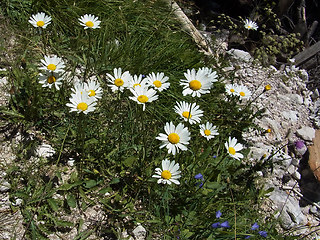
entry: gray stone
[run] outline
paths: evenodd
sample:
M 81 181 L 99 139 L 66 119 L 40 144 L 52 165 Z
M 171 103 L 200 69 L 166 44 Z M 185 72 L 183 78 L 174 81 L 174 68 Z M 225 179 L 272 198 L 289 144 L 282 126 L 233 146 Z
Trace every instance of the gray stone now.
M 296 111 L 283 111 L 282 114 L 284 118 L 293 122 L 296 122 L 298 119 L 298 112 Z
M 138 225 L 133 231 L 134 236 L 136 240 L 144 240 L 146 237 L 146 233 L 147 233 L 145 228 L 140 224 L 138 224 Z
M 230 50 L 226 52 L 229 53 L 233 58 L 237 60 L 241 60 L 245 62 L 249 62 L 252 61 L 252 57 L 251 57 L 250 53 L 246 52 L 242 50 L 236 49 L 230 49 Z
M 293 178 L 297 180 L 300 180 L 301 178 L 301 174 L 297 171 L 295 171 L 292 175 Z
M 315 136 L 315 129 L 312 128 L 307 126 L 305 126 L 297 130 L 297 135 L 303 139 L 304 140 L 308 141 L 312 141 Z
M 10 183 L 4 180 L 4 182 L 3 180 L 0 184 L 0 192 L 4 192 L 8 191 L 11 187 Z
M 284 229 L 289 229 L 295 226 L 303 225 L 307 223 L 307 218 L 301 211 L 298 200 L 291 196 L 287 195 L 287 193 L 278 189 L 277 189 L 271 193 L 269 197 L 269 199 L 273 202 L 275 206 L 277 206 L 279 212 L 281 212 L 280 216 L 279 216 L 281 220 L 281 224 Z

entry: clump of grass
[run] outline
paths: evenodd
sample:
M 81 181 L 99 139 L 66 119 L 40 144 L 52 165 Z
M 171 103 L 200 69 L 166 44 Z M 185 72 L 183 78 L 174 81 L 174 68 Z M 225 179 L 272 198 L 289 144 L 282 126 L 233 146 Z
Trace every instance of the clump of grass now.
M 19 166 L 11 168 L 8 175 L 14 186 L 11 190 L 11 197 L 24 199 L 20 207 L 26 223 L 26 236 L 31 239 L 44 239 L 52 233 L 68 231 L 77 226 L 77 238 L 82 239 L 94 232 L 101 237 L 110 234 L 116 235 L 124 228 L 131 229 L 139 222 L 147 228 L 149 238 L 173 239 L 178 237 L 182 239 L 231 239 L 244 237 L 250 234 L 258 239 L 261 235 L 257 232 L 251 232 L 250 227 L 255 222 L 259 222 L 260 228 L 276 239 L 280 237 L 273 226 L 274 222 L 261 217 L 257 211 L 260 200 L 267 192 L 259 187 L 252 181 L 254 172 L 250 164 L 231 157 L 225 145 L 230 135 L 242 142 L 242 133 L 251 127 L 253 119 L 260 116 L 250 108 L 251 102 L 243 100 L 238 96 L 225 95 L 225 85 L 222 81 L 215 82 L 210 92 L 199 97 L 183 96 L 180 81 L 187 69 L 196 69 L 214 63 L 214 59 L 205 60 L 190 38 L 179 29 L 179 24 L 173 19 L 170 9 L 161 1 L 82 1 L 78 3 L 66 0 L 57 2 L 47 1 L 31 1 L 31 9 L 24 9 L 24 17 L 42 11 L 52 16 L 52 23 L 40 32 L 28 25 L 26 21 L 18 21 L 25 29 L 19 42 L 24 48 L 23 58 L 26 65 L 13 63 L 8 74 L 14 90 L 11 95 L 8 119 L 15 120 L 11 116 L 22 116 L 18 121 L 27 129 L 34 128 L 42 133 L 41 137 L 52 144 L 57 153 L 48 158 L 42 158 L 28 167 Z M 171 83 L 169 90 L 158 93 L 158 100 L 148 103 L 144 112 L 142 106 L 131 100 L 132 94 L 129 90 L 114 92 L 109 88 L 106 73 L 112 74 L 113 69 L 119 67 L 137 75 L 163 71 Z M 102 98 L 97 101 L 96 109 L 88 114 L 71 112 L 68 105 L 75 81 L 88 82 L 90 78 L 98 82 L 103 90 Z M 162 132 L 167 121 L 177 125 L 182 121 L 192 136 L 186 150 L 173 155 L 159 148 L 161 142 L 155 138 Z M 62 58 L 66 65 L 64 78 L 59 90 L 41 86 L 38 78 L 40 61 L 45 54 L 54 54 Z M 196 103 L 204 113 L 201 123 L 211 122 L 218 127 L 219 135 L 208 141 L 200 133 L 198 124 L 183 121 L 173 110 L 178 100 Z M 179 186 L 157 184 L 156 179 L 152 178 L 155 170 L 167 158 L 180 164 L 181 176 Z M 108 221 L 98 220 L 92 228 L 83 230 L 83 219 L 64 220 L 63 215 L 70 215 L 76 209 L 83 211 L 96 204 L 100 205 Z M 99 29 L 84 29 L 79 25 L 78 18 L 87 13 L 95 14 L 102 21 Z M 20 160 L 30 164 L 33 155 L 21 150 Z M 29 149 L 43 139 L 36 137 L 25 145 L 21 145 L 21 149 Z M 217 221 L 229 222 L 230 227 L 214 227 Z M 72 174 L 66 164 L 71 158 L 75 161 Z M 221 79 L 223 72 L 218 68 L 214 68 Z M 216 215 L 217 210 L 222 212 L 221 220 Z M 195 178 L 201 172 L 202 178 Z M 248 149 L 241 152 L 246 154 Z

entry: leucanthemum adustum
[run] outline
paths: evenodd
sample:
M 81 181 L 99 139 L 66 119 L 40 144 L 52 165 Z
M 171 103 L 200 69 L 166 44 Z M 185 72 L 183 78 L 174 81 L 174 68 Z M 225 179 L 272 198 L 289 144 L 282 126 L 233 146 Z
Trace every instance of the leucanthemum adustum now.
M 256 30 L 258 29 L 258 25 L 256 24 L 257 23 L 251 20 L 247 19 L 244 21 L 244 27 L 249 30 Z
M 250 90 L 245 86 L 244 85 L 240 85 L 236 90 L 236 94 L 240 97 L 240 100 L 246 99 L 246 100 L 250 99 L 250 98 L 252 94 Z
M 243 154 L 242 154 L 237 151 L 241 151 L 244 148 L 242 144 L 238 143 L 236 138 L 232 138 L 232 140 L 230 136 L 228 140 L 225 144 L 225 146 L 228 152 L 229 156 L 230 156 L 235 159 L 240 160 L 242 157 L 243 159 Z
M 65 104 L 69 107 L 70 107 L 70 112 L 74 112 L 87 114 L 95 110 L 95 107 L 97 103 L 95 98 L 90 97 L 86 94 L 82 94 L 79 92 L 75 93 L 77 94 L 72 94 L 72 95 L 69 99 L 70 103 Z
M 199 125 L 200 129 L 200 134 L 208 140 L 212 139 L 213 138 L 217 135 L 219 135 L 218 130 L 217 132 L 217 128 L 215 125 L 214 127 L 212 123 L 206 122 L 208 123 Z
M 238 92 L 238 87 L 240 87 L 236 84 L 226 84 L 225 87 L 226 93 L 231 96 L 237 96 Z
M 170 161 L 166 159 L 164 160 L 162 160 L 162 169 L 160 168 L 156 168 L 155 171 L 156 174 L 151 177 L 158 178 L 157 183 L 160 184 L 168 184 L 170 185 L 172 183 L 179 185 L 180 183 L 178 179 L 181 177 L 179 169 L 179 164 L 174 161 Z
M 134 96 L 128 97 L 132 100 L 135 101 L 139 104 L 142 104 L 143 106 L 143 111 L 145 111 L 145 106 L 147 102 L 151 102 L 157 100 L 158 98 L 157 92 L 153 89 L 148 89 L 147 87 L 143 87 L 137 86 L 134 89 L 130 88 L 130 90 Z
M 86 87 L 84 83 L 82 82 L 78 82 L 80 81 L 76 82 L 75 81 L 73 88 L 71 89 L 72 91 L 72 95 L 79 94 L 85 94 L 86 92 Z
M 108 88 L 109 86 L 113 92 L 115 92 L 119 90 L 121 92 L 123 92 L 124 89 L 128 87 L 130 80 L 131 82 L 132 77 L 128 70 L 122 73 L 122 69 L 120 68 L 114 68 L 114 75 L 112 75 L 108 73 L 106 74 L 107 78 L 107 81 L 112 84 L 108 84 Z
M 41 65 L 39 69 L 42 70 L 56 72 L 64 72 L 65 65 L 63 60 L 61 59 L 63 58 L 58 57 L 55 55 L 51 56 L 44 56 L 44 59 L 41 59 L 42 67 Z
M 190 94 L 193 97 L 201 97 L 202 94 L 210 93 L 210 89 L 212 85 L 212 82 L 206 77 L 204 72 L 200 71 L 196 72 L 195 69 L 189 70 L 189 68 L 185 74 L 184 72 L 184 75 L 186 79 L 181 79 L 180 81 L 180 85 L 183 86 L 183 90 L 182 94 L 185 96 Z
M 189 144 L 190 137 L 190 133 L 186 127 L 181 123 L 180 123 L 176 126 L 171 122 L 167 122 L 165 125 L 164 129 L 166 134 L 161 133 L 155 138 L 161 141 L 163 142 L 160 146 L 160 148 L 166 147 L 168 150 L 168 154 L 172 153 L 174 155 L 179 152 L 179 150 L 185 151 L 188 148 L 185 146 Z
M 188 103 L 184 101 L 180 102 L 176 102 L 176 104 L 174 108 L 175 112 L 185 121 L 189 121 L 190 124 L 200 123 L 201 119 L 202 115 L 203 117 L 203 112 L 199 107 L 196 103 Z
M 85 85 L 85 89 L 88 94 L 88 96 L 93 98 L 100 99 L 102 96 L 103 91 L 98 82 L 94 80 L 89 80 Z
M 100 26 L 101 21 L 98 20 L 98 17 L 93 16 L 95 15 L 89 14 L 84 14 L 86 15 L 82 16 L 78 19 L 80 23 L 80 25 L 84 27 L 84 29 L 93 29 L 100 28 L 99 24 Z
M 61 74 L 59 73 L 54 72 L 50 71 L 45 71 L 45 73 L 40 73 L 39 78 L 39 83 L 42 84 L 42 87 L 47 87 L 51 88 L 53 86 L 58 90 L 60 89 L 60 85 L 62 85 L 61 78 Z
M 153 73 L 148 74 L 145 79 L 147 80 L 147 84 L 149 85 L 160 92 L 169 88 L 170 87 L 170 83 L 168 81 L 169 78 L 165 76 L 164 77 L 164 73 L 157 73 L 151 72 Z
M 52 18 L 44 13 L 43 12 L 39 12 L 39 13 L 32 15 L 29 20 L 28 20 L 30 24 L 37 28 L 41 28 L 45 29 L 51 22 Z
M 143 79 L 143 77 L 140 73 L 140 75 L 133 75 L 133 76 L 130 80 L 128 86 L 129 89 L 135 89 L 137 87 L 141 87 L 146 88 L 148 86 L 147 81 L 147 79 Z
M 204 76 L 208 78 L 208 80 L 212 83 L 216 82 L 218 81 L 217 77 L 218 78 L 217 72 L 212 70 L 212 69 L 207 67 L 203 67 L 199 69 L 197 73 L 198 73 L 198 74 L 202 72 L 204 75 Z

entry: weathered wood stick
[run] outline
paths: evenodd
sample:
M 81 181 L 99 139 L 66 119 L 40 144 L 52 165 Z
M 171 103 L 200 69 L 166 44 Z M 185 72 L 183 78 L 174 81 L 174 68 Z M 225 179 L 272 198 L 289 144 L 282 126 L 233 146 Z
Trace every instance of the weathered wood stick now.
M 199 47 L 205 54 L 209 55 L 213 55 L 213 52 L 206 39 L 205 38 L 197 29 L 185 14 L 179 6 L 174 0 L 164 0 L 172 9 L 174 14 L 175 14 L 181 23 L 183 28 L 187 33 L 191 35 L 194 40 Z

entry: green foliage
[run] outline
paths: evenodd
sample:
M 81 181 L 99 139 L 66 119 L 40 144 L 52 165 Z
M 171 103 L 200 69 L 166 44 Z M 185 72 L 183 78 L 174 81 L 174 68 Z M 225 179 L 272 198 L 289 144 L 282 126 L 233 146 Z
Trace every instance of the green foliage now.
M 183 74 L 187 69 L 203 67 L 217 60 L 211 59 L 205 61 L 188 35 L 182 32 L 171 11 L 162 1 L 27 1 L 29 8 L 20 8 L 16 2 L 4 3 L 0 7 L 8 9 L 8 16 L 14 18 L 16 9 L 24 10 L 23 17 L 42 11 L 52 16 L 52 24 L 41 33 L 25 23 L 28 18 L 14 20 L 23 27 L 19 43 L 23 50 L 22 57 L 15 62 L 7 72 L 12 91 L 8 110 L 1 109 L 1 113 L 13 122 L 18 121 L 25 131 L 33 129 L 42 134 L 31 139 L 24 139 L 17 150 L 20 164 L 8 170 L 8 177 L 12 185 L 11 199 L 21 198 L 23 202 L 20 208 L 26 223 L 26 236 L 30 239 L 46 239 L 48 235 L 68 231 L 77 226 L 77 239 L 84 239 L 94 233 L 102 237 L 107 235 L 115 237 L 124 228 L 131 229 L 138 223 L 142 223 L 148 231 L 148 238 L 175 239 L 178 235 L 182 239 L 232 239 L 245 236 L 249 232 L 251 224 L 257 221 L 276 239 L 280 239 L 271 221 L 265 221 L 257 212 L 261 198 L 266 194 L 252 181 L 254 172 L 252 166 L 232 158 L 226 152 L 225 143 L 230 135 L 240 140 L 243 132 L 251 127 L 253 119 L 260 116 L 261 111 L 253 112 L 250 101 L 243 102 L 237 97 L 225 96 L 225 86 L 220 80 L 209 93 L 195 99 L 188 96 L 182 96 L 179 81 L 184 78 Z M 205 113 L 201 122 L 211 122 L 218 126 L 219 135 L 209 141 L 200 136 L 199 127 L 185 122 L 192 136 L 188 150 L 173 156 L 159 148 L 160 143 L 156 138 L 163 130 L 165 123 L 171 121 L 177 124 L 181 121 L 173 110 L 176 102 L 182 100 L 190 102 L 195 101 Z M 128 70 L 133 74 L 147 74 L 151 72 L 163 72 L 170 77 L 171 86 L 167 91 L 159 93 L 159 99 L 147 105 L 146 110 L 131 100 L 129 91 L 113 93 L 107 85 L 105 74 L 118 67 Z M 86 115 L 74 113 L 67 106 L 75 79 L 82 81 L 92 77 L 98 80 L 104 92 L 95 111 Z M 38 67 L 44 54 L 56 54 L 65 60 L 67 73 L 59 89 L 42 87 L 38 78 L 39 72 Z M 164 158 L 179 162 L 182 173 L 179 186 L 159 185 L 151 176 Z M 84 229 L 84 215 L 75 216 L 78 210 L 82 213 L 98 204 L 108 220 L 96 219 L 91 229 Z M 85 13 L 95 14 L 102 21 L 100 29 L 84 30 L 76 20 Z M 50 158 L 35 158 L 34 150 L 44 138 L 57 150 Z M 210 226 L 217 220 L 214 213 L 219 210 L 223 212 L 223 221 L 229 221 L 232 228 L 215 229 Z M 194 177 L 198 172 L 204 176 L 203 187 Z M 73 168 L 65 165 L 71 158 L 76 162 Z M 223 77 L 222 71 L 216 67 L 219 77 Z

